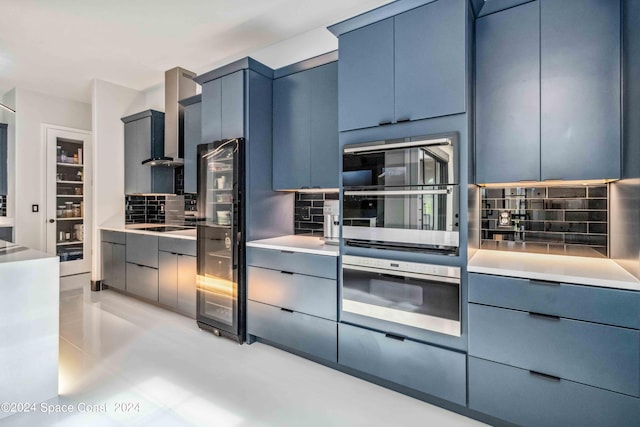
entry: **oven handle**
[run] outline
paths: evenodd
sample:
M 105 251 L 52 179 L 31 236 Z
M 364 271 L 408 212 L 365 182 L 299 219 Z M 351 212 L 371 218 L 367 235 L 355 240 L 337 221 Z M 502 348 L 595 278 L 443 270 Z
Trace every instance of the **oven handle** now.
M 437 189 L 435 190 L 378 190 L 380 191 L 372 190 L 366 190 L 358 191 L 356 190 L 344 191 L 344 196 L 367 196 L 390 195 L 421 195 L 444 194 L 450 194 L 452 189 Z
M 437 139 L 425 140 L 384 144 L 370 145 L 350 147 L 346 147 L 342 150 L 345 154 L 350 153 L 359 153 L 375 151 L 415 147 L 452 145 L 451 138 L 439 138 Z
M 404 272 L 392 270 L 388 270 L 369 267 L 351 265 L 343 263 L 343 269 L 352 270 L 386 275 L 390 275 L 398 277 L 407 277 L 419 280 L 425 280 L 441 282 L 454 285 L 460 285 L 460 279 L 451 277 L 423 274 L 408 272 Z

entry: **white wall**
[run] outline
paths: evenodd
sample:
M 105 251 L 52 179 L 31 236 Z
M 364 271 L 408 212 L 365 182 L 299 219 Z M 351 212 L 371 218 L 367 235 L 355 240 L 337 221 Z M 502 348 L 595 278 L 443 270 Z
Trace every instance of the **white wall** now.
M 8 124 L 7 133 L 8 152 L 7 161 L 8 186 L 7 203 L 7 217 L 14 218 L 15 216 L 15 114 L 3 110 L 2 122 Z M 5 94 L 2 98 L 3 104 L 15 109 L 16 91 L 13 89 Z
M 145 110 L 146 101 L 145 93 L 104 81 L 95 79 L 92 84 L 92 106 L 93 140 L 94 144 L 93 155 L 94 170 L 93 175 L 94 215 L 93 240 L 92 280 L 98 280 L 102 278 L 101 266 L 100 237 L 99 226 L 108 221 L 119 223 L 124 223 L 125 208 L 124 189 L 124 126 L 120 119 L 128 115 Z M 132 107 L 137 108 L 136 104 L 141 105 L 140 110 L 132 111 Z
M 321 27 L 282 41 L 250 53 L 249 56 L 275 69 L 288 65 L 313 57 L 338 49 L 338 39 L 324 27 Z
M 13 175 L 15 179 L 14 215 L 15 237 L 17 243 L 37 250 L 45 250 L 43 239 L 46 218 L 44 194 L 44 171 L 42 166 L 45 159 L 46 149 L 42 134 L 41 124 L 49 124 L 85 130 L 91 130 L 91 105 L 84 103 L 55 97 L 20 88 L 15 88 L 15 167 Z M 38 204 L 40 208 L 38 213 L 33 213 L 30 208 L 34 204 Z
M 141 112 L 150 109 L 162 112 L 166 111 L 165 110 L 164 96 L 165 96 L 164 82 L 162 83 L 148 88 L 143 91 L 137 92 L 138 94 L 128 107 L 126 112 L 124 113 L 123 117 Z

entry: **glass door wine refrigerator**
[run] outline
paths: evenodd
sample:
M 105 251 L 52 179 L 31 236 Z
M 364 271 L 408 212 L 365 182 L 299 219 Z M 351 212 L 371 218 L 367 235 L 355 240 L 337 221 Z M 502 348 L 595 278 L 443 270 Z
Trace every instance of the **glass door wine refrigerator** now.
M 245 206 L 244 139 L 237 138 L 198 145 L 198 210 L 199 220 L 197 228 L 197 320 L 199 327 L 210 331 L 217 335 L 227 337 L 243 343 L 245 334 L 245 291 L 246 287 L 244 262 L 245 246 L 244 238 L 245 216 Z

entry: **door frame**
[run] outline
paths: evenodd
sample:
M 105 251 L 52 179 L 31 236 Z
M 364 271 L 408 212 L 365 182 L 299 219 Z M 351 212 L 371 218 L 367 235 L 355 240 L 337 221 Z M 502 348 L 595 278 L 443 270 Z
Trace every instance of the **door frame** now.
M 52 253 L 48 242 L 49 226 L 49 221 L 51 217 L 55 218 L 55 213 L 49 210 L 53 199 L 53 206 L 56 206 L 57 199 L 55 190 L 56 186 L 55 179 L 51 180 L 50 177 L 55 177 L 56 170 L 50 171 L 50 155 L 55 156 L 55 145 L 49 146 L 50 138 L 61 136 L 72 139 L 77 138 L 82 138 L 84 142 L 83 148 L 84 216 L 83 222 L 84 226 L 84 243 L 83 247 L 84 255 L 82 264 L 66 265 L 60 262 L 60 276 L 64 276 L 91 272 L 93 252 L 92 240 L 93 234 L 93 152 L 93 142 L 92 131 L 50 124 L 41 123 L 42 146 L 41 170 L 43 170 L 41 190 L 41 199 L 43 203 L 42 218 L 44 225 L 41 229 L 41 246 L 45 252 L 55 255 L 55 248 Z

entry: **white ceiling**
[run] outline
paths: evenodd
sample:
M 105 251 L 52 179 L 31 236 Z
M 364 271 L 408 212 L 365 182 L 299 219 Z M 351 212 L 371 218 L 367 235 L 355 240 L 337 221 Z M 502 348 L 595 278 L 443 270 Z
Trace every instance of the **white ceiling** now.
M 0 0 L 0 95 L 16 86 L 75 100 L 91 102 L 91 80 L 95 78 L 105 80 L 141 91 L 162 82 L 165 70 L 179 66 L 201 74 L 236 59 L 250 55 L 274 69 L 305 58 L 305 50 L 312 55 L 334 49 L 338 44 L 324 27 L 390 2 L 385 0 L 94 0 Z

